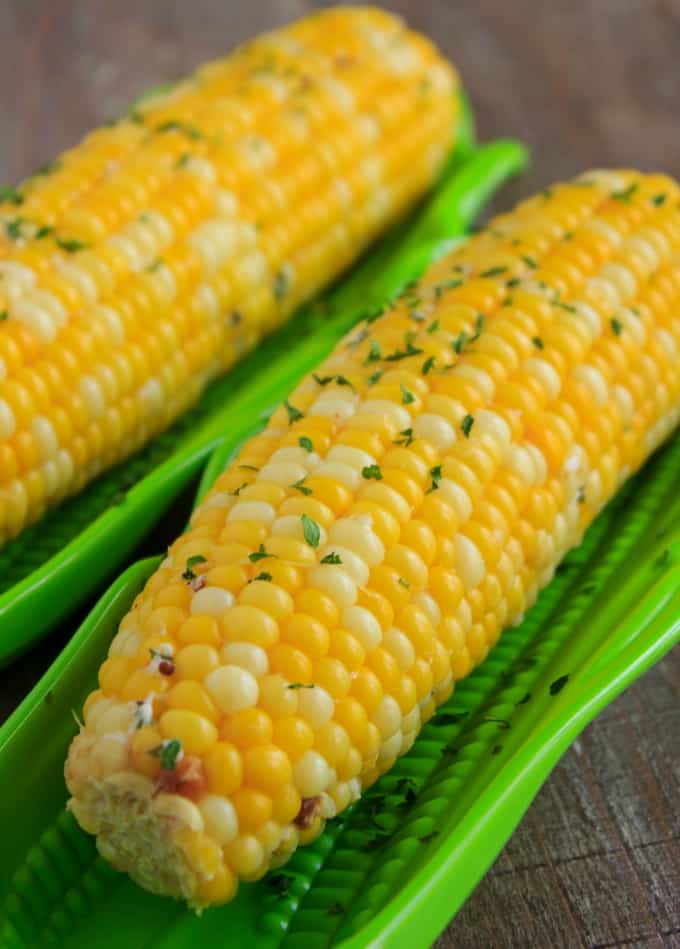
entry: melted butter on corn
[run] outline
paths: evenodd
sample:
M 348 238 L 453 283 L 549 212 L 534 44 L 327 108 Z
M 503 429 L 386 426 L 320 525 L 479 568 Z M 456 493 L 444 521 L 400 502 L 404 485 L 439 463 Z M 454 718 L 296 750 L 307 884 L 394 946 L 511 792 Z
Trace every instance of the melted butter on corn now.
M 671 431 L 680 416 L 680 288 L 678 186 L 666 178 L 621 171 L 590 173 L 525 202 L 439 262 L 380 317 L 351 332 L 313 376 L 304 379 L 260 434 L 249 440 L 193 515 L 191 530 L 177 540 L 124 619 L 85 708 L 85 726 L 72 746 L 66 771 L 75 815 L 97 837 L 103 854 L 146 886 L 201 906 L 231 899 L 239 879 L 254 880 L 307 842 L 409 749 L 423 723 L 487 654 L 505 626 L 519 622 L 566 553 L 618 487 Z M 172 770 L 163 769 L 158 755 L 175 740 L 185 756 Z M 171 657 L 171 675 L 149 664 L 149 650 Z M 188 562 L 197 557 L 197 581 L 185 579 Z M 137 804 L 126 810 L 120 800 L 126 787 Z M 130 720 L 142 706 L 141 726 L 130 731 Z M 40 434 L 48 449 L 53 442 L 47 427 Z

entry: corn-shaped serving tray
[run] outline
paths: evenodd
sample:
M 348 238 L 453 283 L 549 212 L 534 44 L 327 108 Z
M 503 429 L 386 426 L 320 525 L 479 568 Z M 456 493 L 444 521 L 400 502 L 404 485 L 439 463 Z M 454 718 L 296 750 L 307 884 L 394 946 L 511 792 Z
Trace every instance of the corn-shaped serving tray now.
M 119 622 L 159 560 L 134 564 L 111 588 L 40 683 L 0 731 L 0 781 L 7 790 L 0 807 L 4 837 L 0 871 L 0 946 L 4 949 L 57 945 L 69 949 L 134 945 L 171 949 L 202 943 L 212 947 L 254 945 L 268 949 L 399 947 L 427 947 L 463 902 L 505 842 L 555 763 L 590 719 L 680 639 L 680 499 L 677 493 L 680 441 L 678 435 L 630 481 L 590 527 L 581 546 L 567 558 L 520 626 L 506 631 L 485 662 L 456 688 L 455 694 L 424 727 L 412 749 L 349 810 L 331 823 L 315 843 L 298 851 L 284 868 L 241 888 L 235 902 L 199 917 L 170 901 L 151 896 L 108 868 L 97 855 L 93 843 L 63 809 L 66 795 L 61 776 L 65 752 L 76 727 L 70 715 L 94 685 L 96 673 Z M 245 433 L 232 432 L 223 440 L 208 466 L 199 496 L 224 467 Z

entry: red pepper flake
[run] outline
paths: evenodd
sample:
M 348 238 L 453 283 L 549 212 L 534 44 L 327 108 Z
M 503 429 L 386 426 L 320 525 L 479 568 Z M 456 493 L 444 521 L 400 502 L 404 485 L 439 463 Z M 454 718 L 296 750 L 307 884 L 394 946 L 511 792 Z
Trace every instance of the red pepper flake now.
M 300 809 L 294 821 L 297 826 L 303 829 L 308 829 L 313 823 L 320 810 L 321 800 L 319 796 L 302 798 Z
M 175 672 L 175 665 L 171 660 L 167 659 L 162 659 L 158 666 L 158 670 L 160 674 L 166 676 L 172 676 Z
M 157 790 L 172 793 L 177 793 L 194 801 L 199 799 L 205 791 L 207 784 L 202 761 L 197 755 L 184 755 L 176 764 L 172 771 L 162 769 L 158 781 Z

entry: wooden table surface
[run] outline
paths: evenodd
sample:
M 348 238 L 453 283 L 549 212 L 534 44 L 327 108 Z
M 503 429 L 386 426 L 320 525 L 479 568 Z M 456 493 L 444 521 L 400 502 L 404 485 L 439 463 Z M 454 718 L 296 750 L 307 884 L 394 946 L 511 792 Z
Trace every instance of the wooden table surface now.
M 680 653 L 677 649 L 592 724 L 559 765 L 486 878 L 437 943 L 437 949 L 484 949 L 488 947 L 680 947 Z M 503 204 L 589 166 L 625 165 L 680 174 L 680 79 L 680 0 L 405 0 L 387 4 L 433 37 L 456 62 L 473 100 L 482 138 L 512 133 L 527 142 L 534 153 L 532 170 L 502 195 Z M 301 0 L 0 0 L 0 181 L 14 183 L 70 145 L 93 126 L 121 112 L 140 91 L 163 80 L 179 76 L 203 60 L 217 56 L 251 34 L 297 17 L 315 5 Z M 49 662 L 60 642 L 54 639 L 0 677 L 0 719 L 9 712 Z

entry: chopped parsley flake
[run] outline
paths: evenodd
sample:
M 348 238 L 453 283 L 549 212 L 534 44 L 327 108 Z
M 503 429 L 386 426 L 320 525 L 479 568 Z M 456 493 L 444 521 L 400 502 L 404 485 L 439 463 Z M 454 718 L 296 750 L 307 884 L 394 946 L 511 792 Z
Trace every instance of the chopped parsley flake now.
M 379 466 L 376 464 L 371 465 L 363 467 L 361 472 L 363 478 L 368 480 L 372 479 L 377 480 L 382 480 L 382 473 Z
M 304 417 L 304 413 L 297 408 L 290 404 L 289 400 L 285 400 L 283 404 L 286 410 L 288 417 L 288 423 L 291 424 L 296 421 Z
M 9 315 L 8 311 L 9 310 L 5 309 L 1 311 L 0 312 L 0 322 L 1 322 L 8 319 Z
M 315 687 L 313 683 L 309 684 L 304 684 L 300 682 L 292 682 L 287 685 L 287 689 L 295 690 L 304 689 L 311 689 Z
M 67 239 L 56 237 L 55 240 L 58 247 L 68 253 L 74 253 L 86 249 L 91 245 L 76 239 Z
M 454 289 L 463 284 L 463 280 L 459 278 L 455 278 L 443 282 L 435 286 L 435 299 L 439 299 L 446 290 L 450 289 Z
M 667 198 L 667 193 L 661 193 L 653 196 L 650 200 L 652 204 L 658 207 L 663 205 Z
M 435 366 L 435 356 L 430 356 L 424 362 L 421 368 L 422 375 L 427 375 Z
M 173 771 L 177 762 L 181 757 L 183 752 L 182 743 L 178 738 L 164 741 L 161 745 L 149 750 L 149 754 L 160 759 L 161 768 L 166 771 Z
M 413 432 L 412 428 L 408 428 L 398 433 L 401 437 L 393 441 L 394 444 L 399 445 L 403 445 L 407 447 L 413 442 Z
M 401 394 L 401 398 L 402 404 L 410 404 L 415 402 L 415 397 L 406 387 L 402 382 L 400 385 Z
M 467 414 L 463 419 L 461 423 L 461 429 L 465 437 L 469 439 L 470 433 L 474 423 L 474 419 L 472 415 Z
M 489 278 L 497 276 L 506 273 L 508 268 L 504 266 L 496 266 L 489 269 L 480 273 L 480 278 Z
M 638 182 L 633 182 L 629 187 L 617 192 L 613 192 L 611 196 L 616 200 L 618 200 L 624 203 L 629 203 L 638 189 Z
M 430 488 L 428 489 L 428 493 L 433 491 L 438 490 L 440 481 L 442 477 L 442 465 L 438 465 L 430 469 L 430 474 L 432 481 Z
M 299 444 L 305 451 L 309 453 L 313 452 L 314 448 L 313 444 L 310 438 L 306 436 L 299 437 Z
M 15 241 L 19 240 L 23 237 L 22 230 L 25 221 L 26 220 L 20 217 L 16 218 L 5 222 L 5 228 L 8 239 Z
M 536 336 L 532 338 L 532 342 L 535 347 L 540 350 L 544 350 L 544 344 L 541 338 L 537 336 Z
M 248 555 L 248 558 L 251 563 L 256 563 L 268 557 L 275 557 L 275 555 L 269 554 L 266 550 L 264 544 L 260 544 L 258 550 Z
M 610 321 L 611 328 L 615 335 L 620 336 L 623 330 L 623 326 L 620 321 L 613 317 Z
M 315 373 L 313 373 L 312 376 L 315 382 L 319 385 L 323 387 L 330 383 L 334 377 L 332 376 L 321 377 Z
M 0 186 L 0 202 L 5 203 L 9 203 L 15 205 L 22 205 L 24 198 L 17 189 L 10 186 Z
M 195 579 L 196 575 L 193 568 L 198 565 L 207 562 L 207 559 L 202 555 L 194 555 L 187 558 L 184 572 L 182 574 L 183 579 L 190 581 Z
M 399 585 L 400 585 L 406 589 L 410 589 L 410 584 L 405 578 L 401 577 L 398 580 Z
M 484 314 L 479 313 L 476 318 L 475 328 L 475 332 L 473 336 L 469 340 L 470 343 L 474 342 L 479 339 L 480 336 L 483 331 L 486 318 Z
M 302 514 L 301 519 L 304 538 L 307 544 L 313 548 L 317 548 L 320 541 L 320 528 L 318 524 L 306 514 Z
M 440 323 L 438 319 L 436 319 L 426 328 L 426 332 L 431 335 L 438 331 L 440 327 Z
M 304 485 L 303 483 L 305 479 L 303 478 L 296 482 L 291 485 L 291 488 L 295 489 L 301 492 L 303 495 L 308 496 L 312 494 L 312 489 Z
M 274 298 L 278 301 L 282 300 L 286 295 L 290 287 L 290 276 L 282 269 L 277 272 L 273 282 L 272 291 Z
M 379 369 L 368 378 L 367 382 L 369 386 L 375 385 L 382 377 L 384 373 Z
M 165 132 L 176 131 L 185 134 L 193 140 L 198 140 L 204 137 L 198 129 L 193 126 L 189 125 L 173 120 L 169 120 L 156 127 L 155 132 Z
M 460 355 L 468 339 L 468 335 L 467 331 L 463 330 L 455 340 L 453 340 L 451 344 L 456 354 Z
M 391 362 L 398 361 L 407 357 L 422 354 L 423 350 L 420 348 L 414 346 L 412 340 L 409 340 L 404 350 L 397 350 L 385 357 L 385 360 Z
M 342 563 L 341 557 L 337 553 L 333 552 L 321 559 L 320 563 L 323 564 L 337 565 Z
M 537 262 L 532 256 L 528 255 L 523 255 L 521 258 L 524 263 L 531 269 L 537 269 Z
M 272 582 L 272 575 L 267 572 L 262 572 L 255 577 L 253 582 L 258 581 Z
M 369 346 L 369 352 L 364 362 L 364 365 L 368 365 L 381 359 L 381 351 L 378 343 L 375 339 L 371 339 Z

